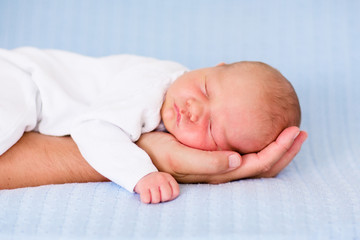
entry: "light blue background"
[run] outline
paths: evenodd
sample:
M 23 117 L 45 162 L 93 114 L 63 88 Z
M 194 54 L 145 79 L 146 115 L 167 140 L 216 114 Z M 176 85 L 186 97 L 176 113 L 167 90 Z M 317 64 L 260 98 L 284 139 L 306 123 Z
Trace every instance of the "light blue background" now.
M 220 62 L 230 62 L 242 60 L 257 60 L 266 62 L 280 70 L 293 84 L 300 98 L 303 114 L 302 128 L 308 131 L 309 138 L 296 158 L 277 178 L 239 181 L 222 185 L 181 185 L 181 196 L 173 202 L 153 206 L 141 205 L 138 196 L 129 193 L 112 183 L 72 184 L 0 191 L 0 239 L 14 238 L 61 239 L 145 238 L 164 239 L 174 238 L 199 239 L 294 239 L 360 239 L 360 108 L 360 48 L 360 1 L 317 0 L 294 1 L 278 0 L 271 1 L 221 0 L 146 1 L 142 0 L 129 1 L 61 0 L 50 1 L 44 0 L 0 0 L 0 47 L 9 49 L 25 45 L 43 48 L 57 48 L 94 56 L 124 53 L 136 54 L 177 61 L 193 69 L 214 65 Z

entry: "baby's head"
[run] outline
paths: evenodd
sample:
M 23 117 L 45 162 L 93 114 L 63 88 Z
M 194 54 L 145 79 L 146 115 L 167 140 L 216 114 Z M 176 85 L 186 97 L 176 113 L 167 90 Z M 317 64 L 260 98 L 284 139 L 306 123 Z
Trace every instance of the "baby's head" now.
M 188 146 L 205 150 L 233 150 L 241 153 L 258 152 L 277 138 L 280 132 L 287 127 L 300 125 L 301 115 L 299 101 L 292 85 L 280 72 L 268 65 L 260 62 L 238 62 L 231 64 L 221 64 L 215 67 L 201 69 L 188 72 L 179 77 L 168 89 L 161 111 L 162 119 L 167 130 L 176 137 L 179 141 Z

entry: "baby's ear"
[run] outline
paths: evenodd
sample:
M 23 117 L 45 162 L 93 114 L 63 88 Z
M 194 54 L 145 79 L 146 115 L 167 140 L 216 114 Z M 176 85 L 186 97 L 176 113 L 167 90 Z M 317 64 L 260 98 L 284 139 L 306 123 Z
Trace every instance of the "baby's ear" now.
M 222 62 L 216 65 L 217 66 L 222 66 L 226 64 L 227 63 Z

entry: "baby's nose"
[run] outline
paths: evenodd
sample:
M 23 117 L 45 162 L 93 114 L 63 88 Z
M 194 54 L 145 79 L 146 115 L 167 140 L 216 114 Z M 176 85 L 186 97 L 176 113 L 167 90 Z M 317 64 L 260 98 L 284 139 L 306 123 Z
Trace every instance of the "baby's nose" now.
M 193 99 L 188 99 L 186 102 L 187 112 L 188 116 L 190 120 L 190 121 L 195 122 L 199 121 L 199 120 L 203 113 L 203 107 L 200 102 L 197 101 Z
M 193 114 L 190 114 L 190 121 L 195 122 L 199 121 L 198 120 L 198 116 Z

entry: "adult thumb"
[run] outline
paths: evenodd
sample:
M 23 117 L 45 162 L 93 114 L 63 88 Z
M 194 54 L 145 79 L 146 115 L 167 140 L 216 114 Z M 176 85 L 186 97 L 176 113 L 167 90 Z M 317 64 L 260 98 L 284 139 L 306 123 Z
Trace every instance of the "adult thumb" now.
M 187 151 L 182 153 L 178 158 L 182 160 L 177 165 L 179 169 L 174 169 L 176 172 L 184 174 L 218 174 L 226 172 L 231 171 L 237 168 L 241 165 L 242 159 L 239 153 L 230 151 L 206 151 L 195 149 L 187 149 Z

